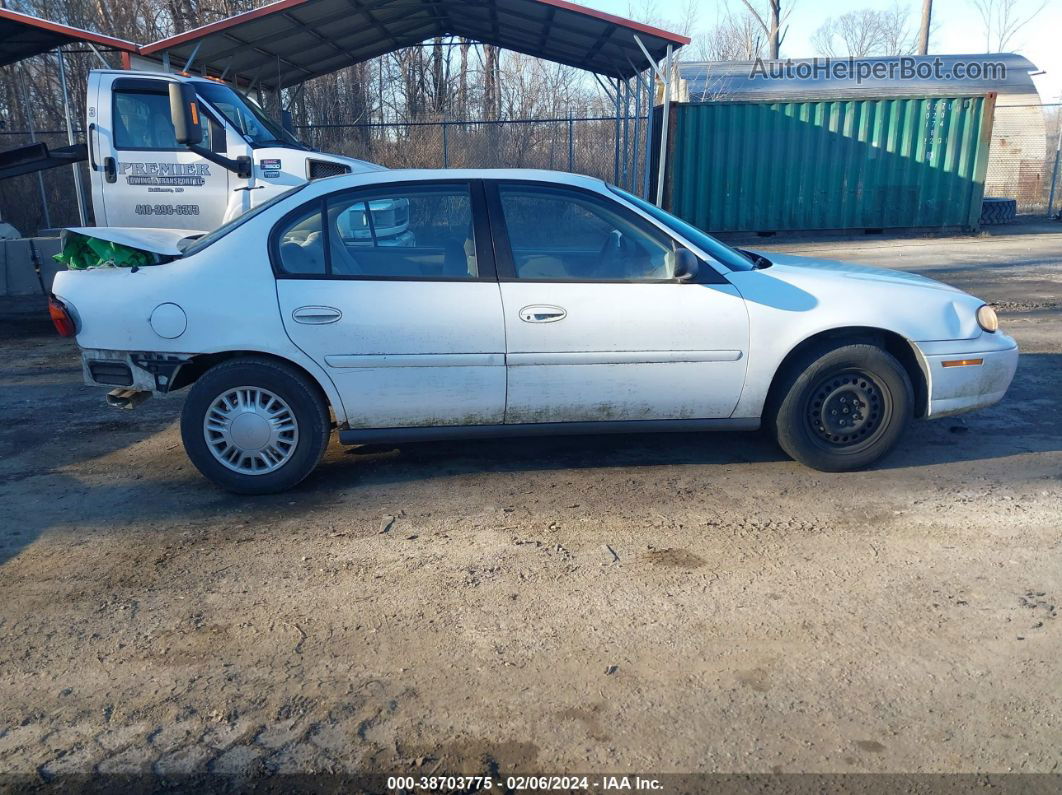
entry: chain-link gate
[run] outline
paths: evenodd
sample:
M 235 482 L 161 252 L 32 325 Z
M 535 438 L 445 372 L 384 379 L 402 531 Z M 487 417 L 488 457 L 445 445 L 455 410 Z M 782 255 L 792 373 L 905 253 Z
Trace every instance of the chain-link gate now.
M 996 105 L 985 186 L 985 198 L 1012 200 L 1018 215 L 1045 215 L 1050 212 L 1057 213 L 1062 206 L 1062 173 L 1058 173 L 1058 149 L 1062 104 L 1050 104 Z M 1050 208 L 1053 179 L 1055 184 L 1052 209 Z

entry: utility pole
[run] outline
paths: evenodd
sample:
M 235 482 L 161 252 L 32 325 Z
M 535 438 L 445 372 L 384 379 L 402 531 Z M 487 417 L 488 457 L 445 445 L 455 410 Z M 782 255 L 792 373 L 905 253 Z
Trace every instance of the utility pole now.
M 769 55 L 772 60 L 778 60 L 780 56 L 780 48 L 781 0 L 770 0 L 770 20 L 769 43 Z
M 917 53 L 919 55 L 927 55 L 929 40 L 932 11 L 932 0 L 923 0 L 923 3 Z

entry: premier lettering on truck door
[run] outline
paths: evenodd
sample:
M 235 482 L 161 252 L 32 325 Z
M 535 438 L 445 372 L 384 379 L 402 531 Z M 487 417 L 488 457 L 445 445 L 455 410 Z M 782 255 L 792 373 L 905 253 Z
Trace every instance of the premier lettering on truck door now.
M 102 171 L 103 180 L 93 179 L 93 199 L 97 225 L 116 226 L 181 228 L 200 230 L 215 228 L 224 217 L 229 203 L 231 172 L 177 142 L 171 117 L 168 81 L 156 78 L 115 76 L 107 73 L 98 73 L 96 123 L 90 133 L 94 152 L 93 168 Z M 199 123 L 203 130 L 203 147 L 214 153 L 227 154 L 227 136 L 224 128 L 200 102 L 198 109 Z

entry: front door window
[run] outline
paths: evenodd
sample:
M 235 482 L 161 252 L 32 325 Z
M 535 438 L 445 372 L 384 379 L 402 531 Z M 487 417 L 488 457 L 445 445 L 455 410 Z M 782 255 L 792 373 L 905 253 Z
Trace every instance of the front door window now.
M 516 278 L 529 280 L 592 281 L 665 281 L 674 277 L 674 263 L 671 241 L 650 227 L 636 222 L 616 207 L 616 202 L 605 202 L 593 195 L 553 186 L 502 184 L 499 188 L 500 201 L 509 238 Z

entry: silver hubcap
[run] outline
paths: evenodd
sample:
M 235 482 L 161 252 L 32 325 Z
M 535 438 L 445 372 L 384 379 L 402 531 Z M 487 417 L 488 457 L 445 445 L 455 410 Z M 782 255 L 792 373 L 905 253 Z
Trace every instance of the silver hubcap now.
M 257 387 L 244 386 L 226 390 L 212 402 L 205 415 L 203 429 L 207 445 L 214 457 L 226 467 L 241 474 L 258 475 L 269 473 L 283 466 L 292 457 L 298 442 L 298 424 L 289 406 L 279 397 L 270 391 Z

